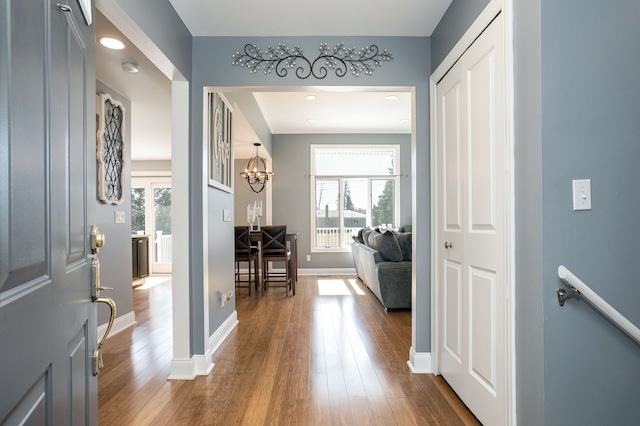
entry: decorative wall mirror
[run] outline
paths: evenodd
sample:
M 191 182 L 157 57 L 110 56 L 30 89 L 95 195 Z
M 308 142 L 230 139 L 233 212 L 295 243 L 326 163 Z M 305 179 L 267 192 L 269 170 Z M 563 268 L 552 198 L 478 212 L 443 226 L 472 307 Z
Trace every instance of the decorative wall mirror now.
M 98 191 L 98 197 L 104 204 L 119 204 L 123 202 L 125 157 L 124 122 L 124 106 L 107 94 L 99 94 L 97 107 L 98 123 L 97 139 Z

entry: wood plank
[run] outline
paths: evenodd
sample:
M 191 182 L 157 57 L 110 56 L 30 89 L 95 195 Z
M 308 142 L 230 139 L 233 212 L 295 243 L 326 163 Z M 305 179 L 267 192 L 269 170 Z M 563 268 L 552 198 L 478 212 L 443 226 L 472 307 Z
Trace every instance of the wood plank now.
M 191 381 L 168 381 L 172 352 L 171 323 L 167 312 L 171 305 L 171 282 L 144 290 L 134 290 L 135 326 L 108 339 L 104 349 L 105 366 L 99 377 L 99 424 L 104 425 L 198 424 L 217 425 L 334 425 L 347 424 L 370 425 L 435 424 L 444 425 L 479 425 L 477 421 L 442 378 L 427 374 L 412 374 L 406 365 L 411 339 L 411 312 L 385 312 L 376 297 L 353 277 L 319 277 L 299 276 L 296 296 L 284 297 L 283 289 L 270 289 L 262 296 L 239 290 L 235 300 L 239 323 L 213 355 L 214 369 L 208 376 L 200 376 Z M 341 280 L 350 294 L 321 295 L 318 290 L 319 279 L 330 280 L 339 288 Z

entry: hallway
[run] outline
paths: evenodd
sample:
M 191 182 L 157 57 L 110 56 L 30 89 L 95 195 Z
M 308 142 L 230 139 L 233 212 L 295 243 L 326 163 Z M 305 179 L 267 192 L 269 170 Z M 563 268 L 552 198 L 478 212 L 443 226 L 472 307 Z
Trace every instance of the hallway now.
M 182 424 L 233 425 L 291 424 L 310 425 L 414 425 L 474 425 L 479 423 L 440 377 L 422 374 L 411 374 L 406 364 L 411 338 L 411 312 L 385 312 L 372 294 L 354 277 L 300 276 L 295 297 L 284 298 L 284 289 L 273 288 L 262 297 L 254 293 L 249 297 L 242 288 L 235 297 L 239 323 L 213 356 L 214 368 L 207 378 L 200 376 L 192 381 L 167 381 L 172 353 L 171 322 L 171 286 L 169 281 L 151 288 L 134 290 L 134 306 L 136 325 L 108 339 L 104 348 L 104 367 L 99 378 L 99 424 L 104 425 Z

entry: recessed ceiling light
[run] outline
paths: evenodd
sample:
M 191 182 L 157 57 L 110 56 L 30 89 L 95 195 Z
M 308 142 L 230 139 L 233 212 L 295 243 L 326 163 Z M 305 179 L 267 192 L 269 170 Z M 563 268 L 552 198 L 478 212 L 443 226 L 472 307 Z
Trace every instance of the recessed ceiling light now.
M 307 122 L 311 123 L 315 123 L 316 121 L 316 119 L 307 119 Z
M 134 74 L 139 72 L 139 67 L 137 64 L 130 62 L 126 62 L 122 63 L 122 68 L 125 72 L 129 73 Z
M 410 119 L 404 118 L 406 119 L 401 119 L 400 121 L 404 123 L 406 123 L 410 122 Z
M 398 98 L 398 96 L 394 95 L 390 95 L 385 98 L 388 100 L 397 100 Z
M 121 50 L 125 48 L 125 46 L 123 42 L 117 39 L 109 37 L 103 37 L 98 41 L 104 46 L 111 49 L 117 50 Z
M 316 100 L 317 98 L 317 96 L 315 95 L 309 95 L 305 96 L 305 99 L 308 100 Z

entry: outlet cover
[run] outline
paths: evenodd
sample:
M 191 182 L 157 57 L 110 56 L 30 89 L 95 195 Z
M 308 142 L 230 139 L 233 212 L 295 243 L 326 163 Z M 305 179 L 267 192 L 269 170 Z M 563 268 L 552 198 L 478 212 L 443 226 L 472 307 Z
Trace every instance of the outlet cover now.
M 226 222 L 230 222 L 231 220 L 230 210 L 226 209 L 224 209 L 223 212 L 223 221 Z

